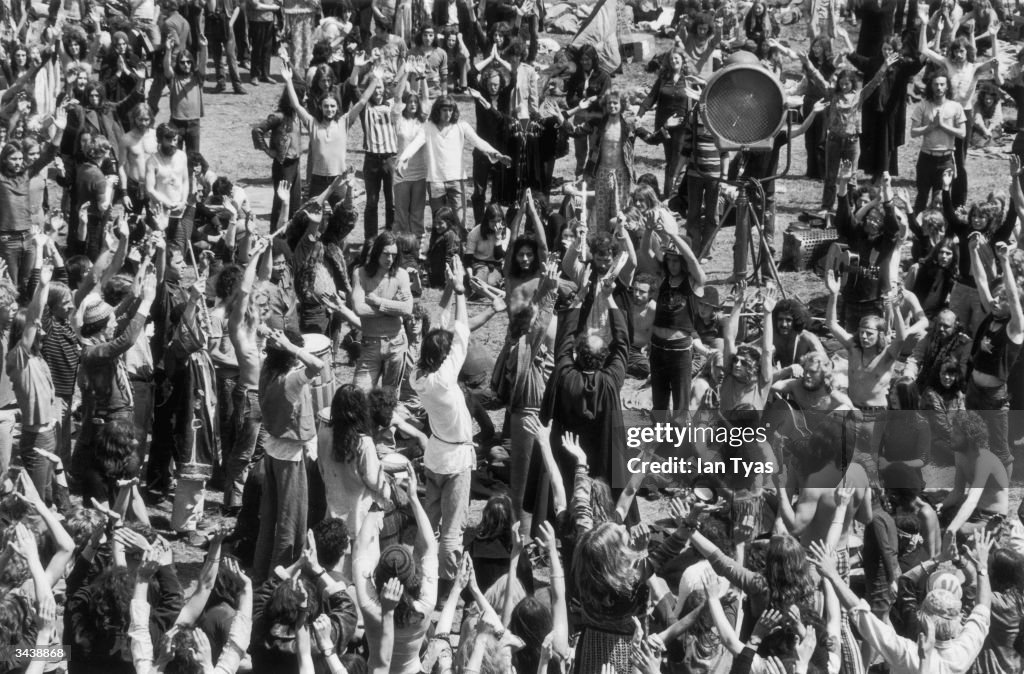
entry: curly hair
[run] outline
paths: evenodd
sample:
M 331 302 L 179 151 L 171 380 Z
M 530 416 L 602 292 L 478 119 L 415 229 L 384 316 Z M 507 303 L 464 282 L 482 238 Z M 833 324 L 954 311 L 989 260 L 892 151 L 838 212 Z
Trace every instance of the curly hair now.
M 779 300 L 773 312 L 773 321 L 777 327 L 779 318 L 784 315 L 789 315 L 792 320 L 792 326 L 793 332 L 798 334 L 803 332 L 811 322 L 811 316 L 806 306 L 800 300 L 793 298 L 788 298 Z
M 965 442 L 955 443 L 952 449 L 956 452 L 962 453 L 969 450 L 989 449 L 989 434 L 988 427 L 981 415 L 976 411 L 970 410 L 958 411 L 953 427 L 964 437 Z
M 0 646 L 14 646 L 35 643 L 37 631 L 36 619 L 36 612 L 30 599 L 23 594 L 15 592 L 6 592 L 0 598 Z M 18 667 L 19 662 L 0 660 L 0 665 L 3 665 L 3 671 L 21 671 Z
M 764 576 L 767 582 L 769 603 L 778 610 L 787 610 L 790 605 L 795 604 L 803 605 L 812 599 L 815 591 L 815 585 L 805 550 L 799 540 L 789 535 L 774 535 L 769 541 Z
M 541 267 L 540 250 L 538 242 L 532 235 L 525 234 L 517 237 L 512 246 L 512 262 L 510 266 L 510 276 L 514 279 L 529 279 L 538 273 Z M 524 247 L 529 247 L 533 253 L 533 260 L 528 269 L 523 270 L 516 259 L 519 251 Z
M 224 267 L 218 275 L 215 284 L 215 294 L 218 299 L 225 300 L 233 296 L 245 271 L 238 265 L 232 264 Z
M 350 542 L 350 533 L 344 520 L 336 517 L 330 517 L 324 519 L 312 529 L 320 564 L 326 568 L 332 568 L 338 563 L 348 550 Z
M 618 598 L 631 597 L 636 590 L 638 578 L 634 565 L 636 555 L 629 546 L 628 532 L 623 525 L 610 522 L 604 522 L 580 535 L 572 561 L 572 575 L 580 594 L 579 598 L 584 608 L 598 608 Z
M 87 608 L 89 614 L 88 619 L 80 621 L 75 627 L 75 632 L 71 636 L 74 642 L 89 651 L 105 636 L 127 633 L 129 625 L 129 609 L 136 582 L 135 576 L 127 568 L 114 566 L 103 571 L 89 586 L 92 592 Z
M 134 425 L 130 421 L 114 420 L 103 425 L 100 429 L 96 439 L 94 461 L 96 466 L 108 480 L 118 480 L 129 479 L 133 476 L 130 469 L 131 459 L 135 454 L 138 444 Z

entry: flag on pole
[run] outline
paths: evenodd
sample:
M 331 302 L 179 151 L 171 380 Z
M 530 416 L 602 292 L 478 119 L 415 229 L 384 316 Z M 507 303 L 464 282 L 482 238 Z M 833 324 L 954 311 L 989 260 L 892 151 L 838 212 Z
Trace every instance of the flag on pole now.
M 599 0 L 591 14 L 584 22 L 570 43 L 570 47 L 578 47 L 589 44 L 596 48 L 600 68 L 608 73 L 613 73 L 618 70 L 621 64 L 620 48 L 618 36 L 618 0 Z

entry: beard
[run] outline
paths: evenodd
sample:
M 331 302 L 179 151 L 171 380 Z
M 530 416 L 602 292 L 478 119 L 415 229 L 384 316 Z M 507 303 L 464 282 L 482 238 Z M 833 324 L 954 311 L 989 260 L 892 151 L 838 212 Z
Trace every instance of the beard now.
M 161 145 L 159 149 L 161 155 L 168 157 L 172 157 L 177 151 L 177 147 L 173 146 L 168 147 Z

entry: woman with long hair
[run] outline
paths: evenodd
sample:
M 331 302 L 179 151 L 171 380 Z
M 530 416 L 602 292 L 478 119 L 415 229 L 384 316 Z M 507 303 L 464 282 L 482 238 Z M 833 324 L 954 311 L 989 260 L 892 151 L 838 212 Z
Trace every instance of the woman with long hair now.
M 958 258 L 960 249 L 958 237 L 954 235 L 946 236 L 933 246 L 928 255 L 911 266 L 904 278 L 903 287 L 913 293 L 920 301 L 926 316 L 931 320 L 943 309 L 947 307 L 950 295 L 958 276 L 959 262 Z
M 421 60 L 423 67 L 423 77 L 426 83 L 428 94 L 434 97 L 447 95 L 448 85 L 448 73 L 449 65 L 447 52 L 436 43 L 436 30 L 432 25 L 428 24 L 422 27 L 409 52 L 409 57 L 417 57 Z
M 579 47 L 574 53 L 575 71 L 566 79 L 565 86 L 567 108 L 576 108 L 583 100 L 592 98 L 599 99 L 607 92 L 611 85 L 611 77 L 599 68 L 599 62 L 597 52 L 593 45 L 587 44 Z M 582 176 L 589 153 L 589 140 L 586 136 L 574 138 L 576 163 L 575 176 Z M 578 122 L 584 121 L 586 115 L 585 111 L 581 111 L 576 118 Z
M 805 146 L 807 154 L 807 177 L 817 180 L 825 177 L 825 149 L 827 125 L 825 116 L 818 115 L 805 134 Z M 816 36 L 810 43 L 806 57 L 810 65 L 818 71 L 826 82 L 830 82 L 836 71 L 836 66 L 831 39 L 826 36 Z M 815 104 L 829 95 L 829 90 L 820 86 L 818 80 L 806 75 L 802 81 L 805 86 L 802 109 L 804 116 L 809 115 Z
M 650 93 L 641 105 L 637 115 L 641 119 L 651 107 L 655 108 L 655 129 L 661 129 L 671 117 L 685 119 L 689 112 L 690 100 L 686 93 L 687 84 L 685 80 L 687 75 L 686 56 L 682 49 L 674 48 L 664 56 L 661 69 Z M 681 168 L 685 125 L 680 124 L 665 130 L 663 147 L 665 155 L 665 176 L 662 196 L 667 199 L 674 193 Z
M 354 272 L 351 300 L 354 311 L 361 318 L 362 336 L 362 349 L 355 365 L 354 383 L 365 391 L 379 386 L 386 390 L 397 391 L 404 380 L 408 343 L 402 318 L 412 318 L 413 304 L 409 274 L 403 266 L 397 240 L 391 232 L 385 231 L 374 239 L 366 264 Z
M 479 280 L 492 286 L 498 286 L 502 280 L 501 267 L 503 257 L 508 254 L 505 250 L 508 244 L 508 231 L 504 225 L 504 213 L 502 207 L 494 202 L 486 207 L 483 219 L 467 235 L 466 252 L 471 258 L 471 267 L 473 275 Z
M 467 551 L 472 557 L 477 581 L 480 588 L 486 592 L 497 581 L 509 571 L 510 560 L 513 555 L 513 529 L 518 523 L 511 499 L 506 493 L 490 497 L 482 510 L 479 524 L 467 547 Z M 532 594 L 534 589 L 532 571 L 528 555 L 519 555 L 516 579 L 524 588 L 528 594 Z
M 397 234 L 411 233 L 416 236 L 419 251 L 424 233 L 424 215 L 427 193 L 427 173 L 426 150 L 421 148 L 411 158 L 404 172 L 395 172 L 393 183 L 395 218 L 394 227 Z M 400 155 L 411 142 L 418 136 L 427 120 L 426 110 L 430 107 L 429 91 L 425 79 L 416 77 L 404 67 L 399 72 L 391 113 L 397 141 L 397 151 Z M 408 81 L 413 78 L 413 87 Z
M 696 332 L 694 309 L 695 298 L 703 295 L 703 288 L 707 278 L 693 250 L 678 233 L 674 217 L 661 207 L 652 188 L 643 184 L 634 191 L 634 205 L 640 210 L 645 221 L 645 229 L 640 249 L 661 263 L 662 281 L 655 296 L 655 311 L 649 347 L 653 410 L 665 410 L 688 411 L 692 375 L 693 343 L 692 335 Z
M 755 0 L 744 17 L 743 30 L 747 40 L 753 42 L 759 47 L 769 40 L 778 37 L 780 30 L 778 22 L 769 10 L 764 0 Z
M 287 183 L 289 199 L 288 212 L 283 216 L 287 219 L 293 218 L 301 204 L 303 183 L 299 168 L 302 151 L 302 125 L 287 88 L 280 95 L 276 112 L 268 116 L 266 120 L 253 126 L 252 131 L 254 144 L 272 159 L 271 176 L 271 185 L 276 188 L 283 183 Z M 282 195 L 274 188 L 272 209 L 270 219 L 272 230 L 279 226 L 282 204 Z M 300 84 L 302 90 L 296 92 L 296 97 L 301 98 L 305 93 L 305 87 Z
M 942 362 L 922 393 L 919 409 L 929 413 L 927 417 L 931 425 L 932 447 L 932 458 L 938 465 L 951 465 L 953 458 L 953 428 L 957 421 L 957 417 L 966 410 L 964 373 L 960 362 L 956 357 L 950 357 Z
M 353 384 L 345 384 L 338 389 L 331 403 L 330 420 L 318 433 L 318 465 L 327 489 L 327 516 L 343 519 L 350 531 L 356 531 L 375 502 L 383 506 L 390 502 L 391 488 L 378 458 L 372 435 L 372 428 L 366 394 Z

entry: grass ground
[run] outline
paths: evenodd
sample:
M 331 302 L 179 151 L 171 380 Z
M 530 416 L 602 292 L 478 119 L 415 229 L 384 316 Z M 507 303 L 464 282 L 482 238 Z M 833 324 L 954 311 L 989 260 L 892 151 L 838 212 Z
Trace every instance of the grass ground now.
M 202 131 L 202 149 L 213 170 L 246 188 L 262 227 L 266 227 L 271 203 L 270 160 L 252 147 L 249 133 L 250 125 L 262 119 L 275 109 L 283 88 L 281 84 L 252 86 L 246 80 L 249 95 L 212 94 L 213 81 L 208 80 Z M 776 249 L 782 251 L 782 234 L 801 212 L 818 210 L 822 183 L 802 177 L 806 165 L 803 143 L 799 141 L 791 146 L 792 156 L 790 173 L 779 181 Z M 968 165 L 973 198 L 982 198 L 991 191 L 1005 192 L 1008 177 L 1006 160 L 997 153 L 971 154 Z M 823 312 L 824 284 L 813 273 L 804 271 L 780 273 L 781 288 Z M 725 230 L 718 239 L 712 259 L 706 266 L 711 284 L 718 285 L 722 297 L 729 291 L 723 284 L 731 272 L 732 230 Z M 652 172 L 661 179 L 664 169 L 664 158 L 661 148 L 638 143 L 636 147 L 636 173 Z M 201 563 L 202 552 L 183 543 L 175 543 L 175 554 L 184 578 L 193 578 Z M 895 178 L 895 184 L 913 190 L 913 165 L 918 149 L 917 141 L 910 138 L 900 153 L 902 174 Z M 478 333 L 478 338 L 496 354 L 503 342 L 507 324 L 504 315 L 493 320 Z M 615 82 L 627 87 L 652 84 L 653 78 L 641 63 L 627 63 Z M 357 124 L 350 132 L 349 161 L 359 169 L 362 164 L 362 132 Z M 802 27 L 784 26 L 782 38 L 798 49 L 808 45 Z M 640 507 L 645 519 L 655 519 L 668 513 L 666 503 L 642 501 Z M 208 500 L 206 526 L 220 521 L 219 510 L 220 492 L 210 492 Z M 572 180 L 573 161 L 571 157 L 558 161 L 556 177 Z M 464 96 L 459 101 L 461 116 L 472 123 L 474 114 L 471 98 Z M 335 374 L 338 381 L 351 381 L 351 367 L 340 367 Z M 159 522 L 169 517 L 169 505 L 151 510 Z M 657 45 L 658 54 L 670 48 L 671 41 L 659 39 Z M 474 500 L 472 521 L 476 521 L 482 501 Z M 798 64 L 790 64 L 789 79 L 798 77 Z M 350 236 L 355 243 L 362 240 L 361 226 Z M 1002 50 L 1015 54 L 1017 46 L 1003 43 Z M 278 61 L 275 56 L 273 70 L 276 80 L 280 82 Z M 429 303 L 438 296 L 429 290 L 422 301 Z M 364 199 L 357 188 L 357 203 L 361 210 Z M 1015 489 L 1013 508 L 1020 500 L 1019 489 Z M 166 119 L 166 102 L 164 98 L 164 108 L 158 122 Z M 563 45 L 567 36 L 552 36 Z M 643 121 L 650 129 L 653 114 Z M 468 150 L 465 157 L 467 167 L 471 161 Z M 552 58 L 541 57 L 541 66 Z M 1005 109 L 1008 120 L 1014 112 Z M 495 421 L 500 426 L 502 420 L 495 414 Z

